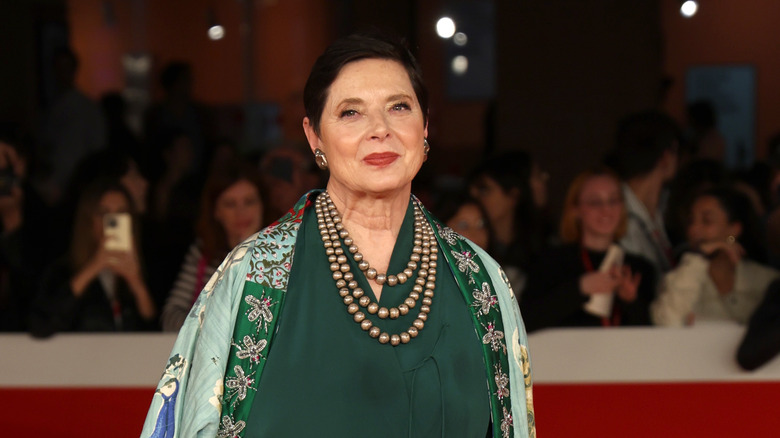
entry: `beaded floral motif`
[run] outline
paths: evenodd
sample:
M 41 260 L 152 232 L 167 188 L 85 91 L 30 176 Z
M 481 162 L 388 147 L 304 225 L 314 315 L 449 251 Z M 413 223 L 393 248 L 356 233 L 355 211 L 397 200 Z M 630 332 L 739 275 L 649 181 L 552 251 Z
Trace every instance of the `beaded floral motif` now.
M 504 338 L 504 334 L 501 330 L 496 330 L 495 322 L 490 322 L 485 326 L 483 325 L 488 332 L 482 337 L 482 341 L 484 345 L 489 345 L 494 352 L 498 352 L 501 348 L 505 354 L 507 350 L 506 344 L 500 341 Z
M 508 387 L 509 381 L 508 375 L 504 373 L 502 369 L 500 364 L 494 365 L 495 370 L 495 374 L 494 378 L 497 388 L 496 395 L 500 401 L 511 394 Z
M 239 421 L 235 423 L 233 421 L 229 416 L 226 415 L 222 417 L 222 421 L 220 425 L 217 436 L 219 438 L 238 438 L 246 425 L 245 421 Z
M 475 281 L 472 275 L 480 272 L 480 268 L 478 264 L 472 259 L 476 254 L 470 251 L 450 251 L 456 260 L 458 270 L 466 274 L 468 278 L 470 284 L 474 283 Z
M 257 326 L 257 332 L 260 332 L 261 325 L 266 334 L 268 333 L 268 324 L 273 321 L 273 314 L 270 309 L 275 303 L 269 298 L 267 298 L 264 293 L 259 300 L 256 296 L 248 295 L 245 298 L 245 302 L 251 307 L 247 312 L 247 317 L 250 322 L 256 322 Z
M 447 263 L 457 269 L 452 271 L 467 304 L 472 311 L 472 318 L 483 346 L 483 353 L 487 367 L 486 372 L 491 398 L 491 417 L 494 421 L 493 437 L 510 437 L 513 433 L 513 425 L 511 415 L 511 406 L 510 375 L 503 371 L 509 369 L 509 359 L 507 355 L 507 348 L 504 342 L 503 324 L 497 296 L 492 293 L 494 289 L 491 278 L 468 241 L 459 237 L 454 237 L 441 226 L 436 226 L 439 233 L 441 252 L 447 259 Z M 472 284 L 481 285 L 476 287 L 464 287 Z
M 459 239 L 463 241 L 463 237 L 461 236 L 449 227 L 441 227 L 441 225 L 437 224 L 437 227 L 441 236 L 445 241 L 451 245 L 456 245 Z
M 254 340 L 249 334 L 243 337 L 243 342 L 240 346 L 234 342 L 232 344 L 237 348 L 236 355 L 239 359 L 250 359 L 250 368 L 259 363 L 261 358 L 266 359 L 262 354 L 262 352 L 266 347 L 269 341 L 262 339 L 256 342 Z
M 508 411 L 506 407 L 503 407 L 503 416 L 500 427 L 502 434 L 503 438 L 509 438 L 511 434 L 511 430 L 513 425 L 513 419 L 510 411 Z
M 248 389 L 257 390 L 252 386 L 255 382 L 254 377 L 255 372 L 246 375 L 243 369 L 238 364 L 234 368 L 235 377 L 229 378 L 225 380 L 225 386 L 230 390 L 227 395 L 229 399 L 233 399 L 232 404 L 242 401 L 246 398 Z
M 277 222 L 260 232 L 253 248 L 244 286 L 243 297 L 239 307 L 239 315 L 244 314 L 245 318 L 237 318 L 231 343 L 231 351 L 224 377 L 224 394 L 222 405 L 223 423 L 220 429 L 221 437 L 239 437 L 243 435 L 247 419 L 263 368 L 267 359 L 262 353 L 269 348 L 283 303 L 292 263 L 296 237 L 309 197 L 304 197 L 296 206 Z M 254 370 L 246 375 L 246 369 Z
M 490 312 L 491 308 L 498 305 L 498 300 L 497 296 L 492 294 L 491 291 L 490 284 L 486 282 L 483 282 L 482 289 L 475 289 L 472 294 L 475 300 L 472 306 L 478 308 L 477 316 L 487 315 Z

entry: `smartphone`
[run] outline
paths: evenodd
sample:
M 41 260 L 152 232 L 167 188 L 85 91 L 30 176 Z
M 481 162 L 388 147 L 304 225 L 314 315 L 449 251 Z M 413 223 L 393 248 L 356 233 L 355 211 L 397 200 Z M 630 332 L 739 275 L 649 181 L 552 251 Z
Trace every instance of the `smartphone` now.
M 115 251 L 121 251 L 128 252 L 132 250 L 132 219 L 130 213 L 107 213 L 103 217 L 104 246 L 106 250 Z

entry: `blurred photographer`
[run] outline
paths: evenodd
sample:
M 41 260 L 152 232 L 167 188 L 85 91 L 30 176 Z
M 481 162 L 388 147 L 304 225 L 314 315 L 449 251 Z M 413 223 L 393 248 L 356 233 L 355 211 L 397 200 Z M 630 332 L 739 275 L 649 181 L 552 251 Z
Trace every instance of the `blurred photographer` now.
M 57 260 L 45 273 L 33 311 L 31 322 L 31 330 L 35 336 L 47 336 L 60 331 L 136 331 L 153 329 L 155 325 L 156 309 L 143 275 L 144 271 L 139 253 L 138 224 L 132 197 L 121 183 L 111 180 L 96 180 L 83 191 L 77 207 L 71 242 L 67 257 Z

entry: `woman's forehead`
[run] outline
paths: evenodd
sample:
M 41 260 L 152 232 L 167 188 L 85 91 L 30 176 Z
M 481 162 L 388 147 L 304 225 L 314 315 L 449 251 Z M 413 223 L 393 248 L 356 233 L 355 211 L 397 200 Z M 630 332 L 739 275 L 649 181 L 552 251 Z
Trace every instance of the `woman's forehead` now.
M 328 99 L 331 103 L 344 100 L 360 100 L 378 94 L 382 97 L 400 94 L 415 97 L 413 88 L 406 69 L 398 62 L 394 60 L 369 58 L 351 62 L 343 67 L 329 88 Z

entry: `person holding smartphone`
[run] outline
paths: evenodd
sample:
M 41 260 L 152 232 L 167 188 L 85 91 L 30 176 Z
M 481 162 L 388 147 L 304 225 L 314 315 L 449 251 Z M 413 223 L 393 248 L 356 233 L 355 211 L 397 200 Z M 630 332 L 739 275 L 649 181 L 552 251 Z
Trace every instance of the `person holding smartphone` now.
M 616 175 L 605 168 L 597 168 L 579 174 L 570 185 L 564 205 L 560 236 L 564 244 L 550 249 L 540 256 L 535 267 L 530 270 L 528 281 L 519 305 L 529 331 L 547 327 L 578 326 L 650 325 L 648 307 L 654 296 L 655 282 L 653 266 L 642 257 L 627 253 L 616 243 L 626 231 L 626 213 L 619 181 Z
M 134 210 L 131 196 L 121 184 L 112 181 L 98 180 L 87 187 L 82 194 L 77 208 L 72 240 L 67 257 L 56 262 L 49 268 L 43 277 L 41 288 L 31 319 L 31 328 L 34 335 L 45 336 L 60 331 L 131 331 L 152 329 L 155 325 L 156 309 L 143 276 L 143 271 L 138 251 L 138 238 L 134 225 Z

